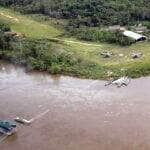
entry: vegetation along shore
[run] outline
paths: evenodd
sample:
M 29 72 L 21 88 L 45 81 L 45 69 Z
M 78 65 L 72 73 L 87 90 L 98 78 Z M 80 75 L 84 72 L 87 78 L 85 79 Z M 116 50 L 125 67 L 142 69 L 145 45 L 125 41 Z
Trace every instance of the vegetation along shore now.
M 115 78 L 121 76 L 126 75 L 134 78 L 143 76 L 150 75 L 150 43 L 149 39 L 150 35 L 150 5 L 145 5 L 146 1 L 128 1 L 115 4 L 115 1 L 111 0 L 105 1 L 90 1 L 91 2 L 90 6 L 84 5 L 85 3 L 79 5 L 78 2 L 67 5 L 67 0 L 62 3 L 61 10 L 58 2 L 51 4 L 45 0 L 42 4 L 35 0 L 27 1 L 26 2 L 22 1 L 17 2 L 9 0 L 7 1 L 0 0 L 0 58 L 8 60 L 13 63 L 22 65 L 26 67 L 28 71 L 36 69 L 42 71 L 46 71 L 52 74 L 60 74 L 74 76 L 83 78 L 100 79 L 106 79 L 111 77 Z M 128 36 L 124 34 L 126 31 L 130 31 Z M 144 13 L 139 9 L 141 6 Z M 102 15 L 106 12 L 111 14 Z M 134 10 L 130 7 L 134 5 Z M 125 11 L 127 7 L 130 11 Z M 88 12 L 82 11 L 89 9 Z M 71 10 L 76 10 L 75 12 L 71 12 Z M 52 5 L 48 8 L 48 4 Z M 107 12 L 108 9 L 112 11 Z M 116 8 L 117 13 L 114 12 Z

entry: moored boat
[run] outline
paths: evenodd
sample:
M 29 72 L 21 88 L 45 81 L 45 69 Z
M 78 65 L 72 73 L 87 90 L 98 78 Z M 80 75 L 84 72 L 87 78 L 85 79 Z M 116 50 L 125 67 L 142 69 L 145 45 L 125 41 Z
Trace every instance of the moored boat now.
M 116 85 L 118 87 L 124 86 L 128 86 L 129 82 L 130 84 L 131 79 L 129 77 L 123 76 L 125 77 L 122 77 L 116 80 L 113 80 L 105 84 L 105 86 L 112 85 Z
M 7 135 L 11 135 L 15 133 L 17 131 L 17 127 L 15 123 L 15 122 L 7 120 L 0 120 L 0 133 Z

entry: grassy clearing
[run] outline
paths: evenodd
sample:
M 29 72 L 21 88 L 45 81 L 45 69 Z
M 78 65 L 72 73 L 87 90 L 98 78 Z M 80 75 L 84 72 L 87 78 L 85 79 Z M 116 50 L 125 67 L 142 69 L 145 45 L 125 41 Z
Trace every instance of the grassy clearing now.
M 92 44 L 94 45 L 86 45 L 74 43 L 68 43 L 66 44 L 70 46 L 70 50 L 71 50 L 87 62 L 90 62 L 98 65 L 99 66 L 106 68 L 105 71 L 105 73 L 103 75 L 104 78 L 107 78 L 107 73 L 109 72 L 113 72 L 112 76 L 115 77 L 126 75 L 136 78 L 137 77 L 148 75 L 150 74 L 150 42 L 140 42 L 138 43 L 131 45 L 133 46 L 125 47 L 121 47 L 116 45 L 104 44 L 100 44 L 99 46 Z M 110 58 L 103 58 L 100 53 L 104 51 L 109 51 L 113 53 L 113 56 Z M 143 56 L 139 59 L 133 59 L 131 54 L 135 52 L 142 52 L 143 54 Z M 100 70 L 96 70 L 93 68 L 95 75 L 94 75 L 97 79 L 97 75 L 95 74 L 98 72 L 100 72 Z M 98 77 L 99 78 L 101 78 L 101 76 Z
M 33 38 L 51 38 L 56 37 L 60 35 L 61 35 L 62 31 L 57 29 L 52 26 L 49 25 L 45 23 L 38 22 L 34 20 L 27 16 L 21 14 L 17 12 L 15 12 L 9 9 L 7 9 L 0 7 L 0 11 L 1 15 L 0 14 L 0 19 L 2 19 L 6 21 L 10 24 L 11 24 L 11 29 L 16 32 L 18 32 L 28 37 Z M 1 14 L 3 13 L 4 15 Z
M 75 64 L 71 65 L 67 65 L 67 61 L 65 61 L 65 65 L 64 65 L 58 61 L 50 67 L 54 68 L 52 69 L 47 66 L 48 70 L 52 73 L 61 73 L 74 76 L 89 78 L 107 78 L 107 71 L 113 72 L 112 76 L 120 76 L 126 74 L 132 77 L 137 77 L 150 74 L 150 42 L 140 42 L 127 47 L 123 47 L 115 45 L 102 43 L 94 43 L 79 41 L 73 38 L 69 38 L 61 37 L 61 39 L 57 39 L 64 31 L 60 28 L 56 27 L 56 28 L 47 21 L 43 21 L 32 19 L 32 17 L 26 16 L 14 11 L 0 7 L 0 12 L 6 15 L 0 15 L 0 19 L 7 21 L 10 25 L 13 31 L 24 34 L 27 38 L 42 39 L 51 39 L 51 41 L 56 38 L 53 43 L 53 48 L 56 52 L 56 56 L 55 61 L 61 51 L 65 51 L 65 56 L 66 53 L 71 54 L 71 59 L 75 59 Z M 131 56 L 133 52 L 142 52 L 143 54 L 142 58 L 133 60 Z M 103 58 L 100 53 L 104 51 L 109 51 L 113 53 L 113 56 L 110 58 Z M 40 68 L 39 62 L 36 61 L 39 66 L 36 69 Z M 57 41 L 61 42 L 59 44 L 55 42 Z M 122 71 L 123 68 L 127 71 Z
M 132 45 L 133 46 L 123 47 L 115 45 L 107 44 L 100 44 L 99 46 L 92 44 L 94 45 L 86 45 L 74 43 L 68 43 L 68 45 L 70 45 L 73 51 L 74 51 L 78 54 L 83 57 L 87 60 L 92 61 L 99 64 L 107 66 L 123 65 L 131 63 L 142 62 L 149 61 L 150 59 L 150 43 L 148 42 L 141 42 L 137 43 Z M 141 52 L 143 53 L 143 57 L 139 59 L 135 59 L 134 61 L 131 56 L 133 52 Z M 100 53 L 104 51 L 109 51 L 113 53 L 113 54 L 111 58 L 103 58 Z

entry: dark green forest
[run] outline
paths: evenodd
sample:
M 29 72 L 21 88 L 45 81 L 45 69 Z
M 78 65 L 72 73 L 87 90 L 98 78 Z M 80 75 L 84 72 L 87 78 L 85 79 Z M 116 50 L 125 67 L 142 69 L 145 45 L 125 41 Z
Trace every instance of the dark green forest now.
M 70 21 L 70 25 L 75 26 L 73 27 L 87 26 L 92 27 L 104 25 L 113 25 L 117 24 L 124 25 L 128 25 L 132 24 L 136 22 L 145 21 L 149 21 L 150 19 L 150 1 L 148 0 L 0 0 L 0 5 L 7 7 L 10 6 L 15 9 L 20 11 L 23 13 L 39 13 L 50 16 L 50 17 L 54 18 L 63 19 L 67 19 Z

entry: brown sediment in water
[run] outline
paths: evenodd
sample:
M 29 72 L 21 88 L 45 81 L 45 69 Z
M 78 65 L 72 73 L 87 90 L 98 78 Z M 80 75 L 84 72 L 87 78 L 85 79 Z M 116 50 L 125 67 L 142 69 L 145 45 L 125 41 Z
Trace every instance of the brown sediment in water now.
M 104 86 L 105 82 L 97 80 L 85 80 L 74 78 L 61 76 L 59 77 L 51 76 L 45 73 L 39 73 L 35 72 L 28 74 L 24 72 L 24 69 L 2 62 L 0 64 L 0 119 L 12 119 L 17 116 L 21 116 L 28 120 L 33 119 L 33 123 L 29 126 L 18 125 L 18 133 L 15 135 L 8 138 L 4 141 L 0 143 L 0 149 L 5 150 L 85 150 L 146 150 L 150 149 L 150 99 L 149 101 L 150 93 L 149 91 L 150 87 L 150 77 L 142 78 L 133 80 L 129 86 L 124 88 L 117 88 L 113 86 L 107 87 Z

